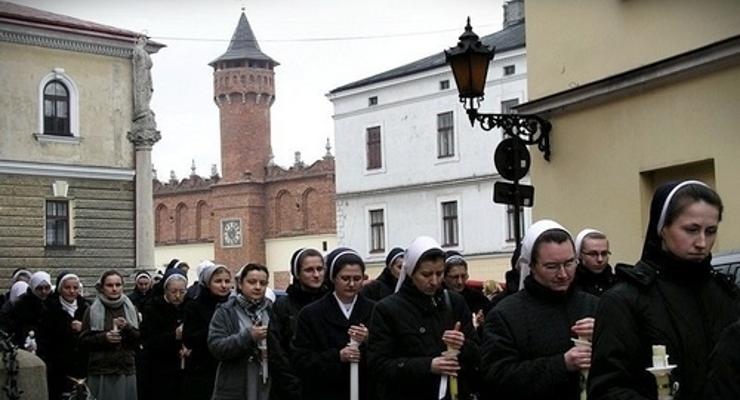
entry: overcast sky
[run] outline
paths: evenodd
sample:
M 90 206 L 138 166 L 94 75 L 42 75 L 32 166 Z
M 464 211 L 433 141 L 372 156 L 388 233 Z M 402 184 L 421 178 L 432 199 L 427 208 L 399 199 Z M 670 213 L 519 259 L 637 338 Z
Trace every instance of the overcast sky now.
M 475 32 L 482 36 L 501 29 L 503 17 L 502 0 L 221 0 L 9 0 L 16 3 L 130 30 L 146 32 L 151 38 L 168 46 L 153 56 L 154 92 L 152 102 L 162 140 L 154 146 L 153 159 L 159 178 L 164 181 L 174 169 L 179 179 L 189 174 L 191 159 L 195 160 L 198 175 L 209 175 L 211 163 L 220 166 L 218 109 L 212 100 L 212 69 L 207 64 L 225 52 L 243 7 L 262 50 L 281 64 L 276 69 L 276 100 L 272 108 L 272 146 L 277 164 L 288 166 L 292 164 L 294 151 L 300 150 L 306 163 L 323 156 L 326 137 L 334 141 L 333 106 L 324 95 L 334 88 L 433 54 L 455 44 L 464 27 L 466 17 L 470 15 Z

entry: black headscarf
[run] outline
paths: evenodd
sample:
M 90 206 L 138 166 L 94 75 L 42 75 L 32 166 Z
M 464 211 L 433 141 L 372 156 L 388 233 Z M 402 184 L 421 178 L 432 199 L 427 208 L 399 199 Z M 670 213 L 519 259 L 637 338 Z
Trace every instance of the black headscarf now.
M 360 265 L 363 273 L 365 272 L 365 265 L 363 260 L 355 250 L 345 247 L 338 247 L 330 252 L 327 256 L 326 260 L 328 271 L 328 278 L 333 282 L 341 269 L 345 266 L 351 264 L 355 264 Z

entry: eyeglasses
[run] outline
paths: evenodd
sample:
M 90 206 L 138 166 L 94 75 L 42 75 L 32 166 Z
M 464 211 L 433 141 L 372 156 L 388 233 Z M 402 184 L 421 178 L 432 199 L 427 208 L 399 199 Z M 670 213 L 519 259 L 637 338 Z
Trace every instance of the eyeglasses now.
M 581 254 L 591 257 L 595 258 L 599 256 L 603 258 L 605 258 L 611 255 L 611 251 L 600 251 L 602 252 L 595 251 L 591 251 L 589 252 L 581 252 Z
M 576 259 L 571 259 L 561 263 L 551 262 L 541 264 L 545 271 L 552 273 L 556 273 L 562 268 L 568 270 L 572 269 L 576 267 L 578 263 Z

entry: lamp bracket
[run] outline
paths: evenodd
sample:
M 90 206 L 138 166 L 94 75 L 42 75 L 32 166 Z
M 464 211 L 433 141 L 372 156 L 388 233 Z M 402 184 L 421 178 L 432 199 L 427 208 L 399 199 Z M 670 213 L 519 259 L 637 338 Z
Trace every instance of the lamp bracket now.
M 522 114 L 495 114 L 479 113 L 476 108 L 471 107 L 466 110 L 472 126 L 477 120 L 483 130 L 489 131 L 495 128 L 501 128 L 505 137 L 517 137 L 523 141 L 526 145 L 537 145 L 537 147 L 543 154 L 545 160 L 550 162 L 550 147 L 549 134 L 551 130 L 551 126 L 550 122 L 536 115 Z

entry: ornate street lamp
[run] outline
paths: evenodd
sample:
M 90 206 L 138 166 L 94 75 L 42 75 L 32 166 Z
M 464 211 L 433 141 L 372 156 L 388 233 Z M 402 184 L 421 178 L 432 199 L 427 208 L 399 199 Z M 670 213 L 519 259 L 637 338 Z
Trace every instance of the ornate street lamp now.
M 460 101 L 467 112 L 472 126 L 478 121 L 482 129 L 488 131 L 494 128 L 502 128 L 505 137 L 518 137 L 527 145 L 537 145 L 546 160 L 550 160 L 549 133 L 551 129 L 550 123 L 539 116 L 520 114 L 484 114 L 477 112 L 484 95 L 487 74 L 489 65 L 495 54 L 495 49 L 483 44 L 473 30 L 468 16 L 465 32 L 459 37 L 458 45 L 445 51 L 446 61 L 451 67 L 458 89 Z
M 526 145 L 536 145 L 548 162 L 550 158 L 549 133 L 552 125 L 546 120 L 536 115 L 514 114 L 489 114 L 479 113 L 478 109 L 484 97 L 486 78 L 489 65 L 495 54 L 495 49 L 483 44 L 473 30 L 468 17 L 464 32 L 459 38 L 458 45 L 445 51 L 446 61 L 451 67 L 458 89 L 460 101 L 467 113 L 472 126 L 478 121 L 482 129 L 489 131 L 495 128 L 502 128 L 504 138 L 497 148 L 495 154 L 496 167 L 502 177 L 514 182 L 495 182 L 494 187 L 494 202 L 512 206 L 514 217 L 514 236 L 517 253 L 521 245 L 521 206 L 533 206 L 534 189 L 531 185 L 519 185 L 519 180 L 525 176 L 529 169 L 531 160 Z

